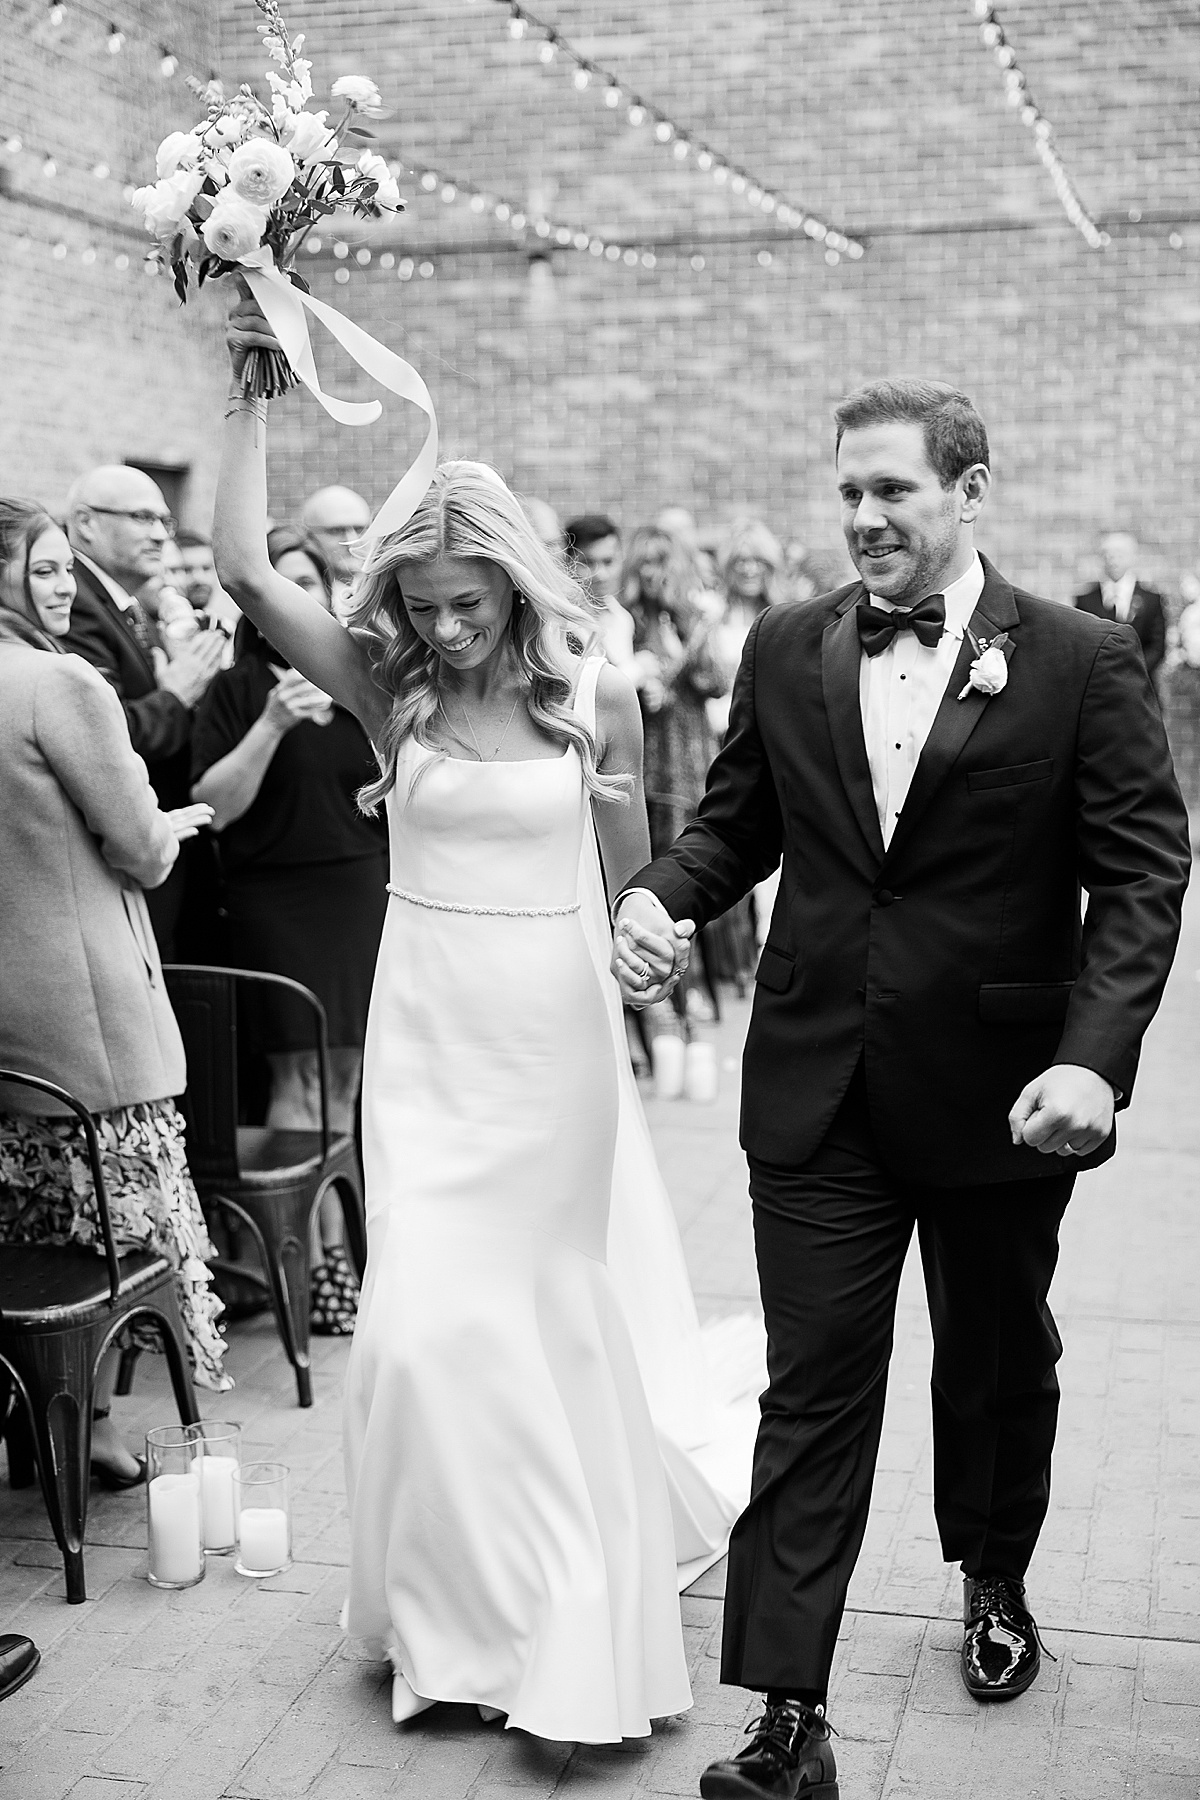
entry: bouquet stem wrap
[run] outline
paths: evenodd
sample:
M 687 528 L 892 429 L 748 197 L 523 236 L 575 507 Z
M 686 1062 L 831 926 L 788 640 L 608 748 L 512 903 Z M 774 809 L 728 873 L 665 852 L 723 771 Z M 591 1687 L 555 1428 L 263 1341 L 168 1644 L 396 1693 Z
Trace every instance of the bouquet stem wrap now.
M 383 412 L 380 400 L 349 401 L 325 393 L 320 383 L 309 333 L 306 311 L 318 318 L 361 368 L 385 389 L 419 407 L 430 420 L 424 444 L 375 517 L 363 543 L 367 554 L 378 539 L 399 529 L 411 517 L 430 486 L 438 463 L 438 429 L 433 402 L 425 383 L 414 368 L 334 308 L 297 288 L 277 269 L 269 249 L 263 246 L 239 259 L 244 280 L 282 348 L 293 371 L 331 417 L 341 424 L 362 425 L 373 423 Z

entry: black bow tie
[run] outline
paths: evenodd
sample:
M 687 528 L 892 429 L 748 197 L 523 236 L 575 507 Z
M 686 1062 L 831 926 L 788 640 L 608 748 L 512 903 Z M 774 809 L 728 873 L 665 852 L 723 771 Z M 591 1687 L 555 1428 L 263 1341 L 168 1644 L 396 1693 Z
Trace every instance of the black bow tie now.
M 937 646 L 945 627 L 945 604 L 943 594 L 937 593 L 927 597 L 912 609 L 891 611 L 875 606 L 864 599 L 857 604 L 856 613 L 860 641 L 868 657 L 875 657 L 889 646 L 899 631 L 911 629 L 922 646 L 929 648 Z

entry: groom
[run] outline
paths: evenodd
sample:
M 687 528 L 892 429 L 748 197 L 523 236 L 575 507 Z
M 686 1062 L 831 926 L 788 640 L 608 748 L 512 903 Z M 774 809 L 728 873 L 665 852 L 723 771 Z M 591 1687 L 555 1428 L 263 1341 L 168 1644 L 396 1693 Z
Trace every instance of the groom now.
M 818 599 L 768 609 L 751 630 L 734 692 L 730 726 L 697 817 L 668 852 L 639 873 L 618 902 L 614 969 L 634 1004 L 661 998 L 650 967 L 683 966 L 688 926 L 717 917 L 783 861 L 782 884 L 760 963 L 744 1066 L 742 1121 L 769 1351 L 751 1499 L 730 1540 L 722 1681 L 765 1692 L 765 1715 L 746 1750 L 704 1772 L 701 1795 L 836 1799 L 836 1772 L 823 1708 L 837 1632 L 868 1514 L 902 1262 L 916 1226 L 933 1330 L 934 1507 L 944 1555 L 964 1571 L 963 1682 L 980 1702 L 1016 1696 L 1037 1676 L 1040 1643 L 1022 1582 L 1047 1509 L 1061 1346 L 1046 1298 L 1074 1176 L 1115 1153 L 1114 1110 L 1129 1103 L 1143 1035 L 1158 1006 L 1175 948 L 1190 862 L 1186 820 L 1153 692 L 1133 630 L 1015 590 L 973 547 L 991 481 L 985 427 L 968 398 L 940 382 L 883 381 L 854 392 L 837 409 L 837 476 L 845 538 L 862 580 Z

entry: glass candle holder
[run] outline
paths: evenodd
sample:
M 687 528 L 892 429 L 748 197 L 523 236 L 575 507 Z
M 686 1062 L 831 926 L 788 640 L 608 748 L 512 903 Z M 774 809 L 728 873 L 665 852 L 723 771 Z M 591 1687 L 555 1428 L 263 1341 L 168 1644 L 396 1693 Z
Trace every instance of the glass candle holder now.
M 291 1564 L 291 1528 L 289 1498 L 289 1471 L 284 1464 L 263 1462 L 241 1465 L 233 1478 L 238 1531 L 238 1554 L 235 1566 L 240 1575 L 261 1577 L 279 1574 Z
M 226 1554 L 236 1549 L 237 1533 L 234 1480 L 241 1463 L 241 1425 L 231 1421 L 205 1420 L 195 1428 L 202 1445 L 200 1464 L 203 1545 L 206 1554 Z
M 146 1436 L 149 1580 L 152 1585 L 174 1589 L 189 1587 L 202 1579 L 205 1572 L 202 1529 L 200 1464 L 204 1450 L 195 1426 L 171 1426 L 151 1429 Z

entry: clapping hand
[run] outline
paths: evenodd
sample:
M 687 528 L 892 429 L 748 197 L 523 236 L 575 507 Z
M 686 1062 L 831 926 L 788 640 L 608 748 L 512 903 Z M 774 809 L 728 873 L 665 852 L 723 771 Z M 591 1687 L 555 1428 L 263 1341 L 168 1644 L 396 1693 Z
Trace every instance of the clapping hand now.
M 159 676 L 159 689 L 171 692 L 189 709 L 197 705 L 220 668 L 224 652 L 224 640 L 220 633 L 198 632 L 180 645 L 172 659 L 166 663 Z
M 214 815 L 213 806 L 203 803 L 197 803 L 169 811 L 164 814 L 177 840 L 181 842 L 195 837 L 200 828 L 211 823 Z
M 271 665 L 272 671 L 278 678 L 268 697 L 262 715 L 267 724 L 282 735 L 304 720 L 326 726 L 333 718 L 333 708 L 330 696 L 294 669 Z
M 691 920 L 672 921 L 660 902 L 650 893 L 637 890 L 621 899 L 615 930 L 611 972 L 617 980 L 626 1003 L 638 1009 L 657 1004 L 669 995 L 687 969 L 695 926 Z
M 1115 1101 L 1113 1087 L 1095 1071 L 1078 1065 L 1054 1065 L 1025 1087 L 1008 1115 L 1014 1145 L 1030 1145 L 1044 1155 L 1087 1156 L 1104 1144 L 1112 1129 Z

